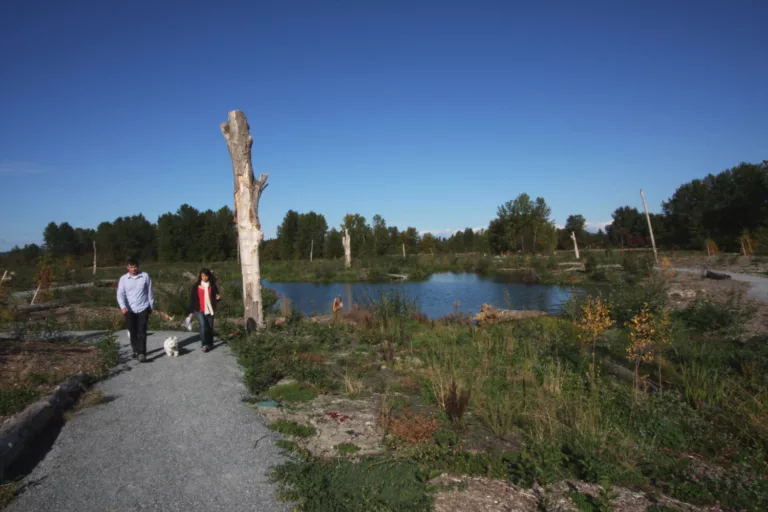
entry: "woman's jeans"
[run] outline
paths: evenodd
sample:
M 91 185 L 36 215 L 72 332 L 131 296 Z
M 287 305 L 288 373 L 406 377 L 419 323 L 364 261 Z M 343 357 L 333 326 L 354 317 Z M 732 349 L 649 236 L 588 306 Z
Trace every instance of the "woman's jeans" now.
M 202 346 L 213 347 L 213 337 L 214 315 L 206 315 L 202 312 L 196 312 L 195 315 L 199 324 L 201 344 Z

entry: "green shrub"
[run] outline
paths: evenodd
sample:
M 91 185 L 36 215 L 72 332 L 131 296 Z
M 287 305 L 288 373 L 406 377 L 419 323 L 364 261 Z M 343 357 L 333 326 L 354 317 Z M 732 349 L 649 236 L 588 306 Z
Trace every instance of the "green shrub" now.
M 334 448 L 339 454 L 344 455 L 351 455 L 356 453 L 360 451 L 360 447 L 352 443 L 342 443 L 334 446 Z
M 278 483 L 278 495 L 282 500 L 294 502 L 298 510 L 317 512 L 372 512 L 377 511 L 420 512 L 432 509 L 432 498 L 426 491 L 424 482 L 428 477 L 416 464 L 405 461 L 354 462 L 344 459 L 325 461 L 311 459 L 307 460 L 290 461 L 275 468 L 271 474 L 272 480 Z
M 549 270 L 556 270 L 558 267 L 557 261 L 553 253 L 552 255 L 550 255 L 547 261 L 546 268 Z
M 317 395 L 313 389 L 301 386 L 297 383 L 291 383 L 285 385 L 277 386 L 270 388 L 268 392 L 269 398 L 281 403 L 290 403 L 307 402 L 313 400 Z
M 30 385 L 35 386 L 57 384 L 62 380 L 57 373 L 53 372 L 30 372 L 25 379 Z
M 24 409 L 25 407 L 39 399 L 40 394 L 37 390 L 21 388 L 22 389 L 0 389 L 0 416 L 4 416 L 14 414 Z
M 685 309 L 677 313 L 677 317 L 681 320 L 686 327 L 696 332 L 712 332 L 726 330 L 740 330 L 751 313 L 745 308 L 731 301 L 726 304 L 714 304 L 708 301 L 697 299 L 689 304 Z
M 269 424 L 270 429 L 283 434 L 301 438 L 313 436 L 316 432 L 316 428 L 309 426 L 301 425 L 293 421 L 283 419 L 279 419 Z
M 634 316 L 639 314 L 643 308 L 644 304 L 648 304 L 648 311 L 655 315 L 661 312 L 668 305 L 668 297 L 664 282 L 660 280 L 649 280 L 633 284 L 628 283 L 612 286 L 608 291 L 601 294 L 611 311 L 611 316 L 620 326 L 631 320 Z

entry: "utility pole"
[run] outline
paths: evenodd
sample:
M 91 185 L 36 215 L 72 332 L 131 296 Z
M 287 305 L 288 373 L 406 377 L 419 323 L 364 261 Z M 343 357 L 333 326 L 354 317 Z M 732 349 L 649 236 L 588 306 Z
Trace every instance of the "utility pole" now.
M 644 207 L 646 217 L 649 231 L 651 239 L 656 265 L 660 264 L 657 250 L 654 237 L 652 226 L 644 194 L 642 189 L 640 189 L 640 193 L 641 197 Z

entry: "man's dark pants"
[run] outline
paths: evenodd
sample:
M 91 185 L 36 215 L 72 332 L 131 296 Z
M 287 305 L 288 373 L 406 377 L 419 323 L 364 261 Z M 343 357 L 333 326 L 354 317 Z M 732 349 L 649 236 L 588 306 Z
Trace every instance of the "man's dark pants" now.
M 150 307 L 138 313 L 136 313 L 129 311 L 125 314 L 126 326 L 130 333 L 130 337 L 131 345 L 135 354 L 146 354 L 146 345 L 148 320 L 150 313 Z

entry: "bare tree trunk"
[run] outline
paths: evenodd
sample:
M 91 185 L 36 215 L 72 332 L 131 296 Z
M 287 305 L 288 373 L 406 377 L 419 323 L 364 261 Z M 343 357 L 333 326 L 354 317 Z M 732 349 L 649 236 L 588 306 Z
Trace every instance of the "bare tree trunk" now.
M 313 254 L 314 240 L 311 240 L 310 258 L 310 262 L 314 261 L 313 260 Z
M 255 180 L 251 158 L 251 151 L 253 140 L 249 133 L 249 124 L 243 111 L 235 110 L 228 113 L 228 121 L 221 124 L 221 130 L 225 138 L 232 161 L 234 184 L 235 219 L 238 232 L 238 243 L 243 283 L 244 316 L 249 330 L 265 327 L 262 306 L 262 295 L 260 277 L 259 246 L 264 236 L 260 228 L 258 210 L 260 197 L 267 185 L 268 174 L 260 174 L 259 179 Z
M 348 268 L 351 266 L 351 242 L 349 234 L 347 229 L 345 226 L 344 231 L 343 242 L 345 257 L 345 267 Z
M 577 259 L 580 259 L 580 256 L 577 241 L 575 234 L 576 233 L 572 231 L 571 236 L 571 238 L 573 242 L 575 255 Z
M 93 274 L 94 278 L 96 276 L 97 266 L 97 256 L 96 243 L 94 239 L 93 244 L 93 251 L 94 255 L 93 260 Z
M 742 237 L 741 239 L 741 243 L 742 255 L 745 256 L 747 255 L 744 243 L 744 238 Z
M 402 243 L 402 253 L 404 260 L 406 257 L 406 252 L 405 245 L 406 244 Z
M 659 265 L 659 259 L 654 236 L 651 222 L 647 207 L 647 206 L 643 191 L 644 190 L 640 189 L 640 193 L 641 197 L 644 207 L 648 226 L 652 244 L 655 260 L 656 264 Z
M 8 273 L 8 271 L 6 270 L 3 275 L 1 279 L 0 280 L 0 287 L 2 287 L 2 285 L 4 282 Z

